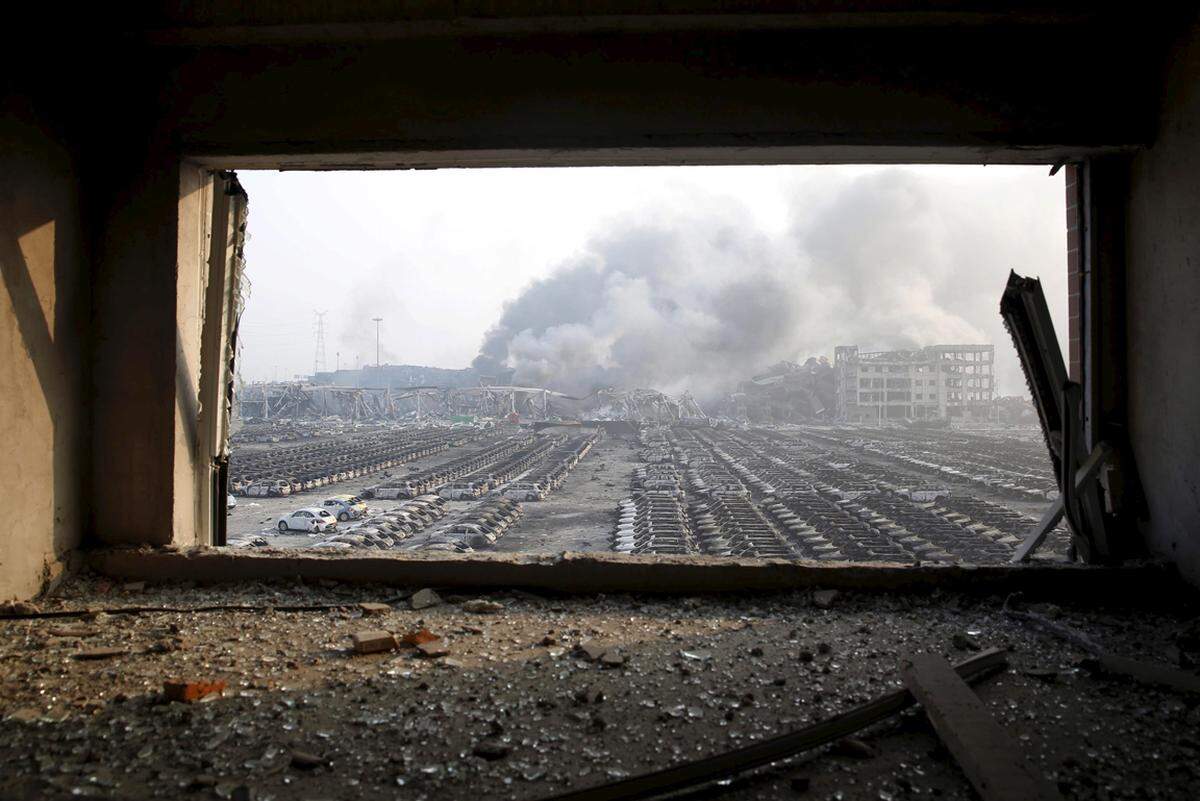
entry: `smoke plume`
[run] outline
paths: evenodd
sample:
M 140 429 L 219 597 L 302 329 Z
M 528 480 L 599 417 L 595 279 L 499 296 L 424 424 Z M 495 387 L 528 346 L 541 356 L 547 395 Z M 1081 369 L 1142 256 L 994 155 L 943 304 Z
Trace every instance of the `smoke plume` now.
M 782 359 L 801 362 L 811 355 L 831 356 L 835 344 L 856 344 L 865 349 L 914 348 L 933 344 L 975 342 L 996 344 L 1000 389 L 1023 391 L 1016 362 L 996 308 L 1009 267 L 1037 274 L 1039 266 L 1063 272 L 1062 251 L 1053 249 L 1062 219 L 1031 221 L 1045 236 L 1031 236 L 1017 192 L 930 184 L 928 177 L 897 167 L 821 186 L 820 194 L 803 185 L 795 186 L 785 231 L 763 231 L 744 207 L 731 200 L 677 204 L 672 211 L 613 221 L 547 277 L 526 287 L 485 336 L 475 365 L 488 370 L 502 364 L 516 369 L 514 381 L 584 394 L 600 387 L 648 387 L 674 394 L 687 389 L 701 398 L 714 398 L 761 369 Z M 998 216 L 1010 218 L 1010 224 L 995 224 Z

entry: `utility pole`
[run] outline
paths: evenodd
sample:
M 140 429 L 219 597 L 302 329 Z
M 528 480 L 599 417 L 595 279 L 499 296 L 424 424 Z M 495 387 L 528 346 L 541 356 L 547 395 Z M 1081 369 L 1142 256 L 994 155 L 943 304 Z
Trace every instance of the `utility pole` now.
M 373 318 L 373 320 L 376 324 L 377 343 L 376 354 L 376 366 L 381 367 L 380 354 L 380 324 L 383 318 L 379 317 Z
M 314 377 L 317 373 L 326 371 L 324 318 L 328 311 L 314 311 L 316 318 L 316 338 L 314 360 Z
M 335 371 L 340 373 L 340 351 L 336 351 L 335 354 L 336 366 Z

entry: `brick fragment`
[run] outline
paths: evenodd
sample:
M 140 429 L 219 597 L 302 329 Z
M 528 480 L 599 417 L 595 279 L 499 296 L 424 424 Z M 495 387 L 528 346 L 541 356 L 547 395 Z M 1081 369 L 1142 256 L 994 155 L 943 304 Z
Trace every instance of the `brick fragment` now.
M 400 640 L 404 645 L 418 646 L 424 643 L 433 642 L 439 640 L 439 636 L 434 634 L 427 629 L 423 628 L 404 635 Z
M 389 632 L 382 630 L 362 630 L 352 634 L 353 646 L 356 653 L 365 654 L 383 652 L 393 650 L 398 647 L 395 636 Z
M 387 604 L 370 602 L 363 602 L 358 605 L 364 616 L 380 615 L 387 614 L 393 611 L 392 607 Z
M 440 637 L 432 641 L 428 641 L 417 644 L 417 649 L 423 656 L 432 658 L 445 656 L 449 654 L 450 652 L 448 647 Z
M 210 695 L 222 693 L 226 687 L 226 682 L 221 680 L 213 681 L 195 681 L 178 680 L 174 681 L 165 681 L 163 685 L 164 696 L 171 701 L 187 703 L 193 702 Z

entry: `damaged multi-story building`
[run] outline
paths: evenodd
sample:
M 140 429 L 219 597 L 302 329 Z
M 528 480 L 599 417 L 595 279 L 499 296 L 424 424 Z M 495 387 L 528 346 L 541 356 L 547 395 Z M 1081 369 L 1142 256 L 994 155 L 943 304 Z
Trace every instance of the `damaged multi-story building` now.
M 838 346 L 835 350 L 834 370 L 836 387 L 837 415 L 839 419 L 855 422 L 907 419 L 924 420 L 955 418 L 987 419 L 992 412 L 995 389 L 993 370 L 994 362 L 994 346 L 989 344 L 931 345 L 917 350 L 864 352 L 854 345 Z

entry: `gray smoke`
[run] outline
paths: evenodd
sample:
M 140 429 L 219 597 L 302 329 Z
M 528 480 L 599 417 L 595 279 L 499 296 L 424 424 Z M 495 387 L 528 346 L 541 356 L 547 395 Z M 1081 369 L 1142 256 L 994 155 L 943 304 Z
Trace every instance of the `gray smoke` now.
M 388 344 L 393 332 L 402 326 L 407 317 L 403 301 L 392 285 L 384 271 L 377 271 L 351 285 L 336 284 L 338 297 L 343 305 L 333 323 L 336 327 L 336 346 L 341 355 L 341 366 L 374 365 L 377 355 L 376 326 L 372 318 L 381 317 L 378 357 L 381 364 L 398 364 L 397 353 Z M 330 370 L 334 365 L 334 353 L 330 352 L 326 357 Z
M 1064 272 L 1064 252 L 1053 247 L 1063 218 L 1026 220 L 1012 186 L 980 191 L 979 187 L 934 186 L 928 175 L 897 168 L 822 184 L 797 185 L 784 234 L 759 230 L 745 208 L 731 200 L 682 207 L 648 220 L 632 217 L 614 222 L 592 238 L 583 252 L 524 289 L 486 335 L 475 365 L 487 369 L 502 364 L 516 369 L 515 381 L 583 394 L 599 387 L 648 387 L 675 394 L 686 389 L 703 398 L 716 397 L 759 370 L 782 359 L 801 362 L 811 355 L 831 356 L 835 344 L 856 344 L 866 349 L 912 348 L 940 343 L 989 342 L 996 344 L 1000 389 L 1012 393 L 1024 391 L 1016 362 L 996 309 L 1009 267 L 1035 274 L 1042 268 Z M 1046 289 L 1052 305 L 1056 302 L 1053 284 Z M 996 224 L 1007 215 L 1011 224 Z

